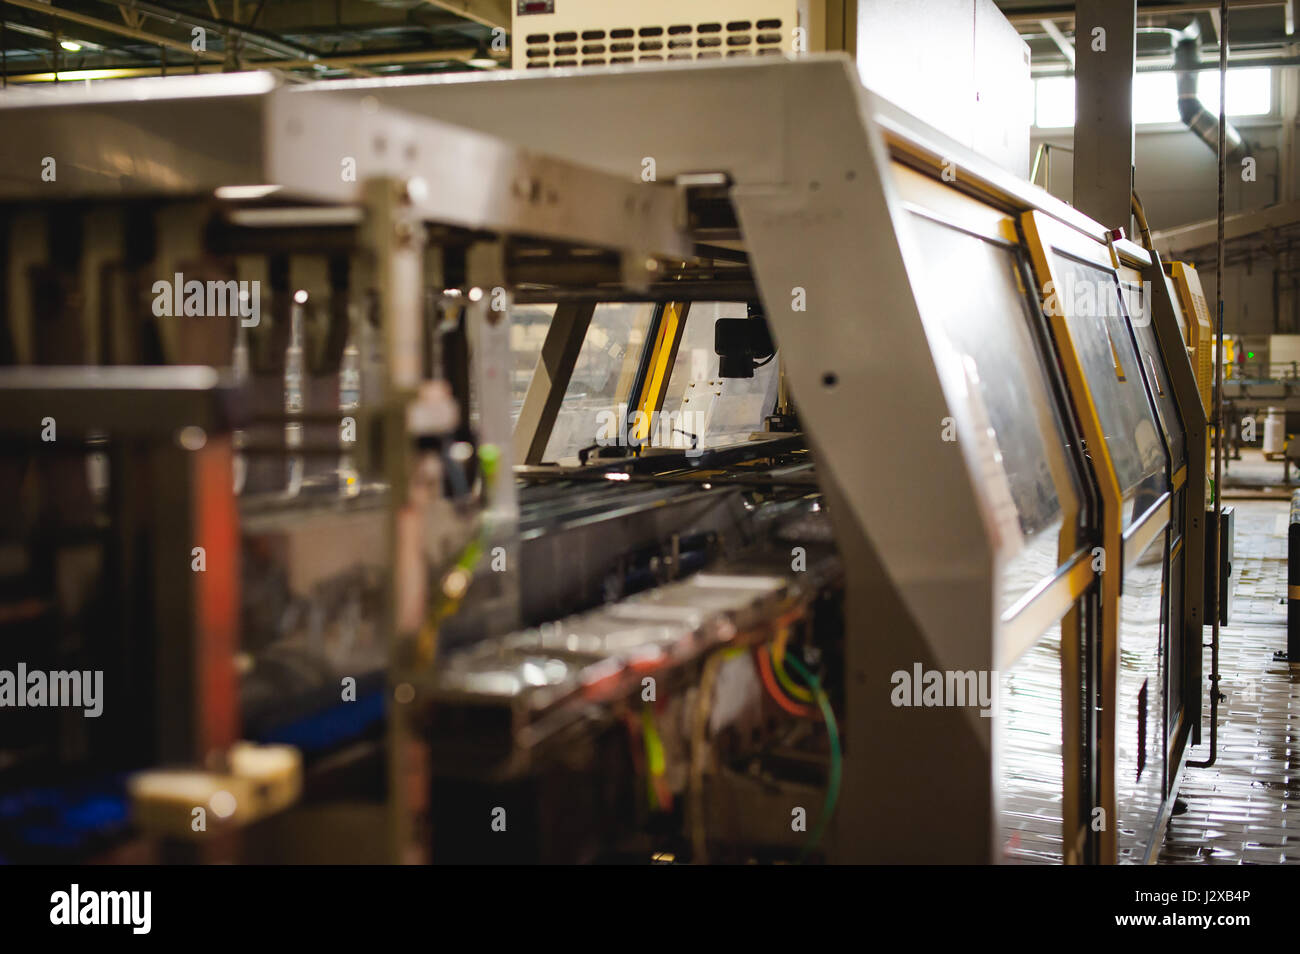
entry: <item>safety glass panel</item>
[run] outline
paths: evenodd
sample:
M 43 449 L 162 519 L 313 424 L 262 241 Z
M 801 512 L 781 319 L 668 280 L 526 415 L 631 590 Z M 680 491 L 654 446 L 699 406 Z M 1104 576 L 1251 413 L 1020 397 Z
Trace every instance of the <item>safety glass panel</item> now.
M 696 302 L 690 307 L 663 404 L 664 411 L 678 413 L 681 427 L 700 438 L 698 447 L 711 448 L 744 442 L 754 433 L 762 430 L 766 416 L 774 410 L 777 397 L 779 357 L 766 358 L 750 378 L 724 378 L 720 376 L 720 360 L 714 349 L 715 325 L 720 318 L 743 319 L 748 315 L 744 302 Z
M 530 382 L 537 366 L 545 339 L 556 309 L 554 304 L 539 304 L 521 305 L 515 304 L 511 310 L 510 344 L 511 356 L 510 380 L 512 403 L 512 424 L 518 420 Z
M 1168 488 L 1166 455 L 1152 404 L 1148 401 L 1139 359 L 1124 318 L 1124 308 L 1114 273 L 1053 251 L 1053 270 L 1061 286 L 1048 288 L 1045 304 L 1048 314 L 1062 314 L 1080 358 L 1124 500 L 1124 529 L 1135 523 Z
M 1079 513 L 1080 483 L 1066 450 L 1068 435 L 1059 415 L 1033 323 L 1038 320 L 1021 280 L 1022 264 L 1018 250 L 970 234 L 914 213 L 912 218 L 923 270 L 914 283 L 956 420 L 957 434 L 938 432 L 939 439 L 959 440 L 996 526 L 1001 528 L 999 547 L 1004 569 L 1003 610 L 1058 568 L 1060 536 L 1067 513 L 1073 522 Z
M 611 442 L 626 414 L 625 403 L 646 338 L 654 305 L 649 303 L 603 303 L 596 306 L 548 442 L 544 458 L 548 462 L 576 463 L 580 450 Z M 556 306 L 552 305 L 517 306 L 513 309 L 511 330 L 513 415 L 516 423 Z
M 1152 321 L 1152 291 L 1149 284 L 1124 281 L 1123 286 L 1127 309 L 1136 339 L 1142 369 L 1147 378 L 1149 390 L 1155 402 L 1164 433 L 1168 442 L 1174 471 L 1185 463 L 1184 435 L 1172 389 Z

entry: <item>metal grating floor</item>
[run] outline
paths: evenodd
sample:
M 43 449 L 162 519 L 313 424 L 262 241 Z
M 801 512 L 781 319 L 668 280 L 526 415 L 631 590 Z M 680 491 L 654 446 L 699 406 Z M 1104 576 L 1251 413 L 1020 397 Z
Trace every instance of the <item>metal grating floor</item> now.
M 1273 660 L 1273 653 L 1286 645 L 1286 539 L 1289 504 L 1281 500 L 1227 501 L 1237 508 L 1233 589 L 1229 624 L 1221 629 L 1220 669 L 1222 674 L 1218 760 L 1210 769 L 1186 768 L 1179 794 L 1189 804 L 1186 813 L 1170 820 L 1159 859 L 1161 864 L 1253 864 L 1300 863 L 1300 711 L 1300 669 Z M 1189 761 L 1208 757 L 1208 715 L 1201 745 L 1190 751 Z M 1209 651 L 1205 650 L 1205 673 L 1209 672 Z

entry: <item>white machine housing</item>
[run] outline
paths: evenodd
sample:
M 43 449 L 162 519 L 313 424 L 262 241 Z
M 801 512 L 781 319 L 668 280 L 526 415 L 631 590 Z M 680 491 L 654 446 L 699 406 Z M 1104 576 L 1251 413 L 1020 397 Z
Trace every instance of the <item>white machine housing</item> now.
M 518 69 L 603 66 L 617 64 L 772 55 L 809 50 L 806 33 L 795 32 L 802 25 L 799 0 L 715 0 L 707 4 L 694 0 L 657 0 L 653 3 L 611 2 L 607 0 L 516 0 L 512 15 L 512 67 Z

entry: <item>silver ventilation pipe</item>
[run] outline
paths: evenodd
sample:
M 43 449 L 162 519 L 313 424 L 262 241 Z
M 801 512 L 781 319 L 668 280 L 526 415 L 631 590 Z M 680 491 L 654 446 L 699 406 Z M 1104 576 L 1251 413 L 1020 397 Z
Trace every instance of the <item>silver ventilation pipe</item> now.
M 1198 23 L 1194 20 L 1175 43 L 1174 66 L 1177 78 L 1178 102 L 1180 116 L 1185 125 L 1212 150 L 1217 153 L 1219 146 L 1219 117 L 1206 109 L 1198 97 L 1197 82 L 1201 60 L 1201 31 Z M 1249 155 L 1251 147 L 1235 126 L 1224 120 L 1224 142 L 1228 160 L 1236 164 Z

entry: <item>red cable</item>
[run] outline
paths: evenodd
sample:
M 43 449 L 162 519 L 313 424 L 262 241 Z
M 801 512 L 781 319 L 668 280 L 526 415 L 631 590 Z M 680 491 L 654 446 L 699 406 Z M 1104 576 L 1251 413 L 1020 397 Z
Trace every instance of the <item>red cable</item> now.
M 781 694 L 776 683 L 766 647 L 761 647 L 756 650 L 758 661 L 758 666 L 763 683 L 768 692 L 777 703 L 787 712 L 798 717 L 812 719 L 816 715 L 812 709 L 793 702 Z

